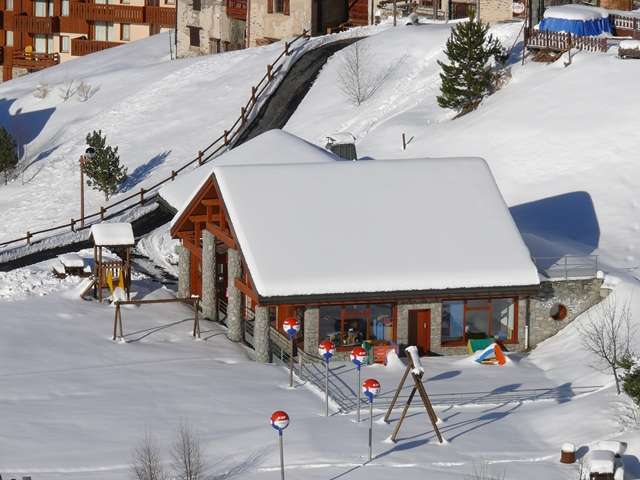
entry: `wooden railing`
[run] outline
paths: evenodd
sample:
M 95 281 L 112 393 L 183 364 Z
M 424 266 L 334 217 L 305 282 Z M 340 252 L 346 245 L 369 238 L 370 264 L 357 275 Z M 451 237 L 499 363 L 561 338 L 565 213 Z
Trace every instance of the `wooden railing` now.
M 310 38 L 306 30 L 291 41 L 285 41 L 283 50 L 273 62 L 267 65 L 266 73 L 255 86 L 251 87 L 251 95 L 246 104 L 240 108 L 240 114 L 233 124 L 211 143 L 198 153 L 196 157 L 184 164 L 178 170 L 173 170 L 169 176 L 147 188 L 142 188 L 137 192 L 128 195 L 109 205 L 100 207 L 100 210 L 92 214 L 86 215 L 81 219 L 72 219 L 66 223 L 35 231 L 27 231 L 25 236 L 0 243 L 0 248 L 16 243 L 26 241 L 27 245 L 31 245 L 35 236 L 65 230 L 75 232 L 88 229 L 94 223 L 120 215 L 136 207 L 142 206 L 152 199 L 162 185 L 173 180 L 181 173 L 192 166 L 200 167 L 210 161 L 229 148 L 239 137 L 255 111 L 260 100 L 274 80 L 284 63 L 284 59 L 293 53 L 292 46 L 304 39 Z M 125 206 L 121 205 L 135 199 L 135 201 Z
M 526 38 L 526 44 L 528 48 L 537 49 L 550 50 L 562 52 L 572 49 L 582 50 L 592 52 L 606 52 L 608 48 L 607 39 L 598 37 L 590 37 L 574 36 L 568 33 L 554 32 L 542 32 L 536 29 L 527 29 Z
M 246 20 L 247 10 L 247 0 L 227 0 L 227 15 L 235 19 L 242 20 Z
M 618 36 L 631 36 L 636 39 L 640 39 L 640 18 L 636 17 L 617 14 L 611 14 L 610 17 L 615 30 L 615 34 Z
M 60 60 L 59 54 L 55 53 L 53 54 L 31 53 L 27 53 L 23 51 L 13 51 L 11 54 L 11 62 L 14 67 L 26 68 L 28 70 L 39 70 L 59 64 Z M 7 48 L 6 56 L 10 52 Z
M 105 21 L 117 23 L 144 24 L 155 24 L 167 27 L 173 27 L 176 23 L 176 12 L 175 8 L 148 6 L 121 5 L 115 4 L 96 4 L 80 2 L 72 2 L 70 5 L 70 16 L 90 21 Z
M 158 25 L 165 27 L 175 27 L 176 23 L 176 9 L 174 8 L 147 6 L 144 9 L 144 16 L 145 22 L 143 23 Z
M 144 7 L 140 6 L 107 4 L 98 4 L 79 2 L 70 2 L 70 16 L 80 18 L 91 21 L 103 21 L 119 23 L 145 23 L 144 18 Z
M 13 20 L 14 25 L 13 29 L 18 32 L 24 32 L 32 34 L 51 34 L 60 32 L 60 26 L 59 17 L 39 17 L 28 15 L 14 15 Z
M 71 55 L 76 56 L 82 56 L 97 52 L 124 44 L 120 42 L 115 42 L 91 40 L 84 38 L 76 38 L 71 40 Z

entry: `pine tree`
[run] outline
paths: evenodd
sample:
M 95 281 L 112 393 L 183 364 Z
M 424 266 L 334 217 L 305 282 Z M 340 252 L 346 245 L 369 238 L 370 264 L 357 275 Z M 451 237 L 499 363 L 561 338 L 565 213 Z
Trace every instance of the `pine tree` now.
M 98 131 L 94 131 L 86 136 L 86 144 L 95 149 L 95 158 L 85 160 L 84 169 L 85 173 L 88 177 L 87 184 L 95 189 L 103 192 L 106 200 L 117 191 L 119 185 L 127 179 L 127 168 L 121 165 L 118 153 L 118 147 L 113 147 L 107 144 L 107 137 L 103 136 L 101 130 Z
M 447 41 L 445 50 L 449 63 L 438 62 L 442 69 L 440 76 L 442 81 L 441 90 L 441 95 L 437 97 L 438 104 L 442 107 L 456 110 L 462 114 L 468 113 L 476 108 L 484 97 L 493 91 L 494 74 L 490 61 L 492 57 L 499 62 L 503 62 L 505 58 L 504 49 L 498 40 L 487 34 L 489 26 L 471 18 L 466 22 L 459 23 L 453 28 L 451 38 Z
M 4 173 L 5 186 L 8 182 L 8 176 L 10 171 L 15 168 L 18 162 L 16 146 L 16 143 L 10 134 L 6 131 L 4 127 L 0 127 L 0 172 Z

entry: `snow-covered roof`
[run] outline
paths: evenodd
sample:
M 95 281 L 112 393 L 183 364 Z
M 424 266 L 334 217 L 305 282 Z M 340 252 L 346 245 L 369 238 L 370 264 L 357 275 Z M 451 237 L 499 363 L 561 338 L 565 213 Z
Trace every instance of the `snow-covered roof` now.
M 82 257 L 76 253 L 66 253 L 57 256 L 62 265 L 66 267 L 77 268 L 84 268 L 84 261 Z
M 539 281 L 535 266 L 485 161 L 478 158 L 452 158 L 448 159 L 380 160 L 302 164 L 216 166 L 213 170 L 238 240 L 258 292 L 262 297 L 318 294 L 428 290 L 460 288 L 537 285 Z
M 552 6 L 545 9 L 544 18 L 554 18 L 570 20 L 578 20 L 582 21 L 595 20 L 602 18 L 606 18 L 609 16 L 609 12 L 603 8 L 586 6 L 584 5 L 570 4 L 568 5 Z
M 311 163 L 340 160 L 337 156 L 330 152 L 289 133 L 275 129 L 266 132 L 235 148 L 221 155 L 210 164 L 204 166 L 165 185 L 160 191 L 160 196 L 172 206 L 180 211 L 174 218 L 172 224 L 180 217 L 180 213 L 190 202 L 210 176 L 214 167 L 221 165 L 262 164 L 283 163 Z
M 135 244 L 135 241 L 132 227 L 130 223 L 99 223 L 91 226 L 91 235 L 96 246 L 131 246 Z

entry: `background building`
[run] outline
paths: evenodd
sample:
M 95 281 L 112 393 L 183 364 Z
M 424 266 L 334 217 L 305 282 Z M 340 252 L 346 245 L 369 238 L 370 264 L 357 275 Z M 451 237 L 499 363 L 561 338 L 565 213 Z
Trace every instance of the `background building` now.
M 73 0 L 1 0 L 2 18 L 0 41 L 3 70 L 3 81 L 66 61 L 74 57 L 81 56 L 159 33 L 163 28 L 173 28 L 176 23 L 175 0 L 123 0 L 119 3 L 86 2 Z

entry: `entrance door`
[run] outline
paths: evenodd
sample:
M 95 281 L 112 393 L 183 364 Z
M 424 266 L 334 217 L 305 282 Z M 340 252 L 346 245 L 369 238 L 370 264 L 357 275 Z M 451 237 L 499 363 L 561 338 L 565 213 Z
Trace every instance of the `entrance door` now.
M 431 312 L 428 308 L 423 310 L 409 310 L 409 345 L 416 345 L 421 355 L 423 355 L 430 351 L 430 330 Z

